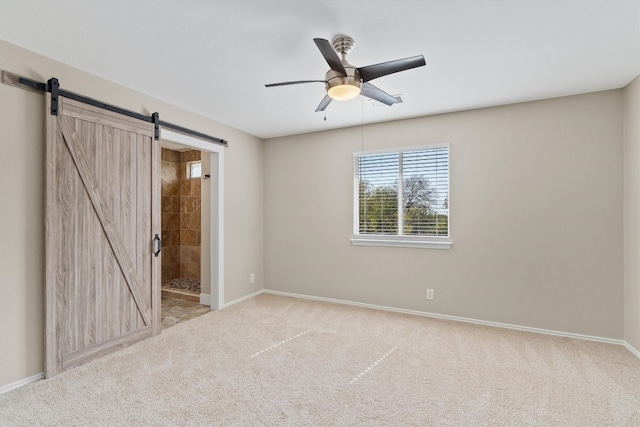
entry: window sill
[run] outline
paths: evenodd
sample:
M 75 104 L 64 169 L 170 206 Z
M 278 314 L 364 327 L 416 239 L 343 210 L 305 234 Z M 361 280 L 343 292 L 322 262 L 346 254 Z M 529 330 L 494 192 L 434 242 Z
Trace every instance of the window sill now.
M 357 246 L 377 246 L 398 247 L 419 248 L 442 249 L 450 249 L 452 245 L 451 241 L 447 239 L 432 239 L 426 240 L 400 236 L 376 236 L 374 237 L 354 236 L 351 240 L 352 245 Z

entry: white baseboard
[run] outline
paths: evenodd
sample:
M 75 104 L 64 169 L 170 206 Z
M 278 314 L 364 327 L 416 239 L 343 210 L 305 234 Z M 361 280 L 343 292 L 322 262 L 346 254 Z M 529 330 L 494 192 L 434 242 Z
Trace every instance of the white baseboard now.
M 265 292 L 265 290 L 263 289 L 247 295 L 223 304 L 222 304 L 221 308 L 225 308 L 243 301 L 252 298 L 261 294 Z
M 623 345 L 632 353 L 637 357 L 640 359 L 640 352 L 639 350 L 635 348 L 627 342 L 625 341 L 623 341 Z
M 390 307 L 337 299 L 312 296 L 265 289 L 264 293 L 307 299 L 322 301 L 389 311 L 441 319 L 482 325 L 502 328 L 543 334 L 606 343 L 620 345 L 624 346 L 640 359 L 640 352 L 623 340 L 557 331 L 516 325 L 454 316 Z
M 44 379 L 44 372 L 42 372 L 27 378 L 22 379 L 6 385 L 0 387 L 0 395 L 21 387 L 33 382 Z
M 200 296 L 200 304 L 204 305 L 211 306 L 211 298 L 210 294 L 205 294 L 201 293 Z

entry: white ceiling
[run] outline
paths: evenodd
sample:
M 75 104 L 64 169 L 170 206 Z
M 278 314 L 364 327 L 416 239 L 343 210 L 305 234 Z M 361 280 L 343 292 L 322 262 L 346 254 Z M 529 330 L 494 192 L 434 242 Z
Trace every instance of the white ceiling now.
M 640 0 L 233 0 L 0 0 L 0 39 L 28 49 L 198 113 L 254 135 L 264 138 L 391 120 L 624 87 L 640 73 Z M 327 120 L 314 110 L 326 92 L 322 83 L 266 88 L 265 83 L 305 79 L 323 79 L 328 67 L 314 43 L 313 37 L 330 39 L 341 34 L 352 36 L 357 43 L 348 57 L 350 63 L 361 66 L 422 54 L 428 66 L 378 78 L 372 83 L 393 95 L 402 94 L 406 102 L 388 107 L 360 97 L 348 102 L 334 102 L 327 108 Z

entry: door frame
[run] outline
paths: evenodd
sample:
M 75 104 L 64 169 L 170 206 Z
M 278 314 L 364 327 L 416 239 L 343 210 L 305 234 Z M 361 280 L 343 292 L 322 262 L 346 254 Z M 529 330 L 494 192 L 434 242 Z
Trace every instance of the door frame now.
M 210 210 L 210 232 L 208 236 L 202 236 L 203 241 L 208 237 L 210 250 L 210 300 L 206 301 L 201 294 L 201 303 L 209 303 L 212 310 L 220 310 L 224 305 L 224 151 L 226 147 L 195 137 L 172 131 L 160 126 L 160 140 L 177 143 L 203 152 L 203 157 L 207 152 L 210 156 L 211 174 L 209 190 Z

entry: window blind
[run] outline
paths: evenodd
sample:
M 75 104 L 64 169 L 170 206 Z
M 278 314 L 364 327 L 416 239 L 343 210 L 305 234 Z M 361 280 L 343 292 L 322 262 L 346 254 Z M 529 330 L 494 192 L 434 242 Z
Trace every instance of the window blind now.
M 449 236 L 449 147 L 436 147 L 380 154 L 362 155 L 356 157 L 356 169 L 358 188 L 358 234 L 363 235 L 431 236 L 444 237 Z
M 358 158 L 359 192 L 359 228 L 360 234 L 397 234 L 398 226 L 398 185 L 399 153 L 394 153 L 363 156 Z

